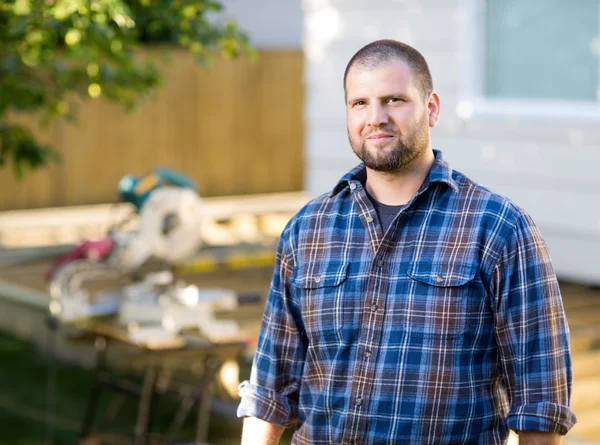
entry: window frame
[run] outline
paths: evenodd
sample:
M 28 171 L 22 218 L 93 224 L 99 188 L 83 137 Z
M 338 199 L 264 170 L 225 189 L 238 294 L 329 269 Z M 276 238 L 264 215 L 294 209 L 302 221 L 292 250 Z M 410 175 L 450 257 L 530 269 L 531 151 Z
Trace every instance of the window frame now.
M 462 51 L 461 58 L 461 82 L 456 111 L 458 116 L 466 120 L 477 118 L 487 119 L 492 118 L 512 119 L 531 118 L 540 118 L 550 120 L 557 120 L 600 121 L 600 78 L 597 85 L 597 102 L 551 99 L 546 100 L 538 99 L 514 99 L 491 97 L 485 96 L 485 52 L 486 0 L 461 0 L 461 6 L 466 15 L 460 38 Z M 598 15 L 600 23 L 600 3 L 599 1 Z M 600 55 L 597 62 L 600 70 Z

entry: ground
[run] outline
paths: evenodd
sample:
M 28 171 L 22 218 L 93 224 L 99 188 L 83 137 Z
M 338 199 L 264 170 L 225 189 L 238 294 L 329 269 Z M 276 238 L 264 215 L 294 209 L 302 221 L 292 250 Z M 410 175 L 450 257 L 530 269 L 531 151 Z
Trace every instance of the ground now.
M 31 343 L 0 333 L 0 355 L 2 359 L 0 370 L 0 381 L 4 382 L 0 397 L 0 445 L 37 445 L 41 444 L 72 445 L 77 441 L 82 416 L 89 390 L 93 381 L 93 373 L 80 367 L 61 364 L 56 364 L 56 369 Z M 213 412 L 210 425 L 209 440 L 211 445 L 228 445 L 239 444 L 241 432 L 241 420 L 230 416 Z M 135 407 L 131 402 L 124 406 L 114 428 L 114 432 L 131 433 L 135 418 Z M 161 400 L 155 426 L 167 425 L 176 408 L 172 399 Z M 193 419 L 191 415 L 181 436 L 193 437 Z M 53 401 L 49 391 L 54 380 L 56 384 L 56 394 L 61 395 Z M 47 406 L 55 406 L 56 418 L 52 419 L 47 416 Z M 49 419 L 54 428 L 47 428 Z M 54 369 L 56 380 L 51 377 Z

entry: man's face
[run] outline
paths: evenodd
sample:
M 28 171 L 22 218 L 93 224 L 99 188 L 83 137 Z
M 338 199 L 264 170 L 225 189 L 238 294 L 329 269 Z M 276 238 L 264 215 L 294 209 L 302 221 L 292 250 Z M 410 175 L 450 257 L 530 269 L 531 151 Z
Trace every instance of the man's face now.
M 436 124 L 430 120 L 430 98 L 424 98 L 409 66 L 403 60 L 392 60 L 375 68 L 369 69 L 356 65 L 351 68 L 346 78 L 346 88 L 347 128 L 350 143 L 354 152 L 369 169 L 382 172 L 396 172 L 408 165 L 430 148 L 429 127 Z

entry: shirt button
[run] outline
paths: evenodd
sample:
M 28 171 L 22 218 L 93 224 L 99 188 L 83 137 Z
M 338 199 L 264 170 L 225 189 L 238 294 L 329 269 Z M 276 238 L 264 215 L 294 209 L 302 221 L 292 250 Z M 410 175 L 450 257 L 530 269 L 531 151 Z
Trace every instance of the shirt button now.
M 316 277 L 314 280 L 317 284 L 321 282 L 321 277 Z
M 371 307 L 371 311 L 374 312 L 376 312 L 378 310 L 378 306 L 377 304 L 373 304 Z
M 368 223 L 372 223 L 374 219 L 370 216 L 368 216 L 367 218 L 366 216 L 366 220 Z
M 438 276 L 436 279 L 436 282 L 440 283 L 444 281 L 444 278 L 442 276 Z
M 379 260 L 377 264 L 379 268 L 383 267 L 384 263 L 384 261 L 383 260 Z
M 371 352 L 370 350 L 366 350 L 364 353 L 364 357 L 367 358 L 369 358 L 371 356 Z
M 355 404 L 357 405 L 355 406 L 361 406 L 363 402 L 362 398 L 358 397 L 356 400 Z
M 357 189 L 356 188 L 356 184 L 352 183 L 350 185 L 350 189 L 353 190 Z

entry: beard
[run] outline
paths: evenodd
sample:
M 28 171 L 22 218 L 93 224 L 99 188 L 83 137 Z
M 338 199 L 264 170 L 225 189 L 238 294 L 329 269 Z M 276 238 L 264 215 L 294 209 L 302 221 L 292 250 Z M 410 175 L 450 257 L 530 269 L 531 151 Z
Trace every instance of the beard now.
M 422 119 L 418 122 L 413 132 L 401 138 L 396 129 L 380 127 L 360 138 L 354 139 L 348 131 L 349 142 L 354 152 L 367 168 L 378 172 L 391 173 L 399 171 L 409 165 L 423 153 L 429 146 L 428 116 L 425 114 Z M 367 148 L 367 139 L 369 135 L 381 131 L 392 134 L 398 138 L 394 141 L 390 141 L 391 147 L 388 144 Z

